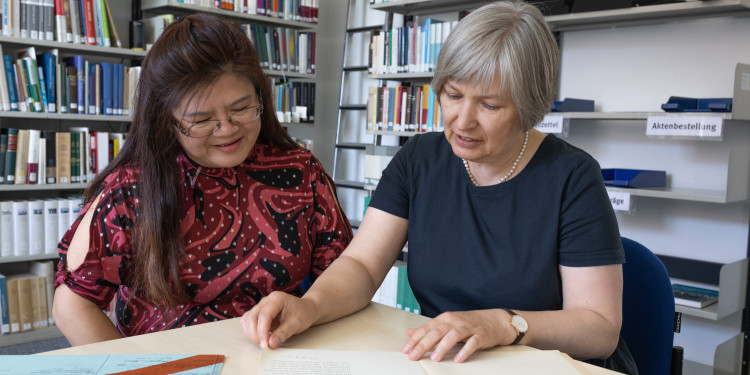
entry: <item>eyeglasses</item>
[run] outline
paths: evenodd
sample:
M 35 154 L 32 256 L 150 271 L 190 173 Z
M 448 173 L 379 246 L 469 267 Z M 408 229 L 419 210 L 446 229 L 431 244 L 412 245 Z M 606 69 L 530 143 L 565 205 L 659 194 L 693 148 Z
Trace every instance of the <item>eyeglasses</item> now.
M 183 135 L 193 138 L 202 138 L 217 133 L 221 127 L 223 121 L 225 121 L 235 126 L 243 126 L 254 121 L 259 118 L 263 110 L 263 106 L 259 104 L 260 105 L 244 107 L 238 110 L 234 110 L 230 116 L 225 120 L 207 120 L 198 122 L 186 127 L 180 126 L 176 120 L 175 124 Z

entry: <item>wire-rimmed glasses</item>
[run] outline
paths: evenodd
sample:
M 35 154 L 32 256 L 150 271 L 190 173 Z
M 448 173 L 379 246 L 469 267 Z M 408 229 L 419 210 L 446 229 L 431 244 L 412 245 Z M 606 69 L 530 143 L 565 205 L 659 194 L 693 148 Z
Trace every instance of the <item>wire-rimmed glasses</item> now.
M 263 110 L 262 104 L 258 104 L 260 105 L 244 107 L 238 110 L 232 111 L 233 113 L 225 120 L 207 120 L 194 123 L 186 127 L 181 126 L 176 120 L 175 124 L 183 135 L 193 138 L 202 138 L 217 133 L 225 121 L 235 126 L 243 126 L 254 121 L 259 118 Z

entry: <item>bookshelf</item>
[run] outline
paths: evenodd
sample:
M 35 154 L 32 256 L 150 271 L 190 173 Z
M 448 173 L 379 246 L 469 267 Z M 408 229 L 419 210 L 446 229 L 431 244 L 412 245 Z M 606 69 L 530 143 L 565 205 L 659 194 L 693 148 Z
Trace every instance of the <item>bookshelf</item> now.
M 289 27 L 299 29 L 315 29 L 317 25 L 314 23 L 270 17 L 261 15 L 249 14 L 210 7 L 182 3 L 175 0 L 141 0 L 141 9 L 145 12 L 162 14 L 171 13 L 177 15 L 187 15 L 201 12 L 213 14 L 249 23 L 264 25 Z
M 617 9 L 547 16 L 547 21 L 553 31 L 578 30 L 589 28 L 595 28 L 630 25 L 638 25 L 696 18 L 731 16 L 738 16 L 750 14 L 750 1 L 744 0 L 715 0 L 713 1 L 692 1 Z M 376 0 L 376 4 L 370 5 L 373 9 L 402 14 L 418 14 L 448 12 L 463 10 L 481 5 L 482 1 L 442 0 L 399 0 L 383 2 Z
M 243 24 L 250 24 L 271 27 L 280 27 L 297 30 L 303 32 L 317 32 L 317 23 L 252 14 L 242 12 L 192 4 L 187 4 L 173 0 L 141 0 L 140 12 L 149 15 L 158 15 L 171 14 L 177 16 L 184 16 L 197 13 L 207 13 L 235 20 Z M 284 82 L 291 80 L 302 82 L 315 82 L 315 73 L 304 73 L 296 71 L 267 68 L 263 71 L 274 80 L 274 84 L 279 81 Z M 280 118 L 281 126 L 306 127 L 314 127 L 314 121 L 306 122 L 287 122 Z M 262 59 L 263 53 L 259 46 L 258 51 Z M 313 108 L 313 113 L 317 112 Z
M 128 115 L 114 115 L 71 113 L 60 113 L 59 96 L 57 96 L 56 112 L 38 112 L 0 111 L 0 128 L 32 129 L 57 132 L 69 131 L 73 128 L 86 127 L 93 131 L 106 131 L 111 132 L 126 131 L 132 117 Z M 4 54 L 9 55 L 15 60 L 16 52 L 33 46 L 38 55 L 47 52 L 56 51 L 60 62 L 65 57 L 80 55 L 94 63 L 120 63 L 124 66 L 132 66 L 146 55 L 145 51 L 126 48 L 108 47 L 57 41 L 59 36 L 55 33 L 55 40 L 41 40 L 10 35 L 0 35 L 0 43 Z M 0 184 L 1 201 L 19 200 L 38 200 L 79 194 L 86 188 L 87 182 L 63 184 Z M 28 272 L 32 261 L 56 261 L 58 257 L 57 253 L 41 253 L 43 254 L 17 256 L 13 255 L 0 257 L 0 273 L 7 275 Z M 33 342 L 62 336 L 60 330 L 54 326 L 9 334 L 0 336 L 0 346 L 6 346 Z M 129 46 L 127 25 L 130 13 L 121 10 L 131 8 L 131 1 L 109 0 L 113 16 L 112 26 L 118 29 L 117 34 L 125 37 L 121 41 L 123 46 Z M 15 6 L 20 2 L 14 1 Z
M 750 162 L 749 132 L 750 115 L 742 108 L 748 106 L 748 99 L 732 91 L 732 78 L 736 63 L 749 63 L 747 54 L 713 54 L 706 49 L 719 37 L 735 48 L 748 48 L 746 40 L 726 32 L 730 25 L 745 25 L 750 12 L 750 0 L 717 0 L 680 2 L 623 9 L 548 16 L 547 21 L 553 31 L 560 32 L 562 56 L 560 99 L 567 97 L 596 99 L 596 112 L 553 113 L 569 121 L 569 133 L 558 136 L 594 155 L 603 168 L 615 167 L 668 170 L 668 188 L 629 189 L 608 187 L 608 191 L 637 197 L 632 211 L 618 214 L 622 235 L 640 241 L 656 252 L 693 261 L 698 265 L 683 275 L 687 281 L 703 272 L 707 264 L 716 265 L 716 279 L 711 284 L 720 287 L 720 302 L 702 309 L 676 306 L 684 316 L 682 332 L 675 335 L 676 343 L 685 347 L 686 374 L 726 373 L 739 374 L 748 372 L 748 285 L 747 262 L 750 257 L 748 246 L 750 180 L 747 166 Z M 694 113 L 673 114 L 660 111 L 659 107 L 670 95 L 704 97 L 733 97 L 735 107 L 732 113 L 700 113 L 720 119 L 724 127 L 722 136 L 715 139 L 646 136 L 646 122 L 650 116 L 673 116 L 677 118 L 698 115 Z M 480 7 L 484 1 L 436 0 L 401 0 L 382 3 L 376 0 L 370 8 L 394 14 L 446 17 L 453 12 Z M 684 56 L 700 52 L 717 60 L 703 71 L 693 66 L 681 72 L 664 69 L 669 54 Z M 367 74 L 365 78 L 380 85 L 402 82 L 427 82 L 432 73 L 399 73 L 395 74 Z M 368 130 L 367 134 L 378 142 L 382 139 L 396 139 L 396 145 L 419 132 Z M 621 61 L 602 59 L 599 51 L 611 56 L 618 48 L 627 51 L 649 51 L 631 59 L 617 54 Z M 709 94 L 702 79 L 704 75 L 722 83 Z M 684 48 L 682 40 L 701 33 L 706 36 Z M 589 69 L 626 78 L 609 81 L 607 77 L 590 74 Z M 653 101 L 646 107 L 632 97 L 649 97 Z M 364 181 L 359 186 L 374 191 L 376 182 Z M 727 329 L 737 333 L 727 340 Z M 619 39 L 612 35 L 634 35 Z M 347 180 L 348 185 L 357 186 L 356 181 Z M 367 128 L 364 118 L 359 126 Z

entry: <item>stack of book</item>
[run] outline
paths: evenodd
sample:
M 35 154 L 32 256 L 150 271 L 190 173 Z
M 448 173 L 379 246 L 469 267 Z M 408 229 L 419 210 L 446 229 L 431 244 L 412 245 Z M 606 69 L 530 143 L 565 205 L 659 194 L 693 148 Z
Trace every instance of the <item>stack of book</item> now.
M 408 282 L 407 269 L 405 264 L 402 265 L 395 265 L 390 269 L 383 282 L 373 297 L 372 301 L 410 312 L 420 314 L 420 307 Z
M 315 62 L 316 32 L 302 31 L 289 28 L 267 26 L 252 24 L 247 24 L 242 26 L 249 39 L 253 42 L 260 59 L 261 66 L 267 69 L 310 74 L 315 74 Z
M 57 253 L 57 247 L 60 240 L 71 225 L 81 213 L 81 197 L 72 197 L 68 198 L 58 198 L 8 201 L 0 201 L 0 258 L 22 257 L 45 254 L 53 255 Z
M 715 290 L 681 284 L 673 283 L 672 286 L 674 296 L 676 304 L 698 308 L 703 308 L 717 302 L 718 300 L 719 292 Z
M 372 74 L 386 74 L 424 72 L 430 72 L 434 70 L 435 65 L 439 51 L 450 32 L 456 25 L 458 21 L 446 22 L 428 18 L 422 20 L 417 16 L 408 16 L 403 25 L 395 25 L 392 29 L 385 31 L 377 30 L 370 33 L 370 44 L 368 72 Z
M 118 63 L 95 63 L 86 59 L 81 55 L 60 58 L 56 49 L 46 52 L 37 54 L 35 47 L 23 48 L 14 55 L 4 54 L 0 45 L 0 109 L 6 111 L 89 114 L 98 115 L 129 116 L 141 67 L 128 67 Z
M 3 13 L 1 28 L 3 36 L 15 37 L 108 47 L 122 47 L 122 43 L 116 28 L 109 5 L 108 0 L 0 0 Z
M 247 14 L 261 15 L 281 19 L 312 23 L 318 23 L 318 16 L 319 0 L 253 0 L 249 1 L 229 0 L 177 0 L 177 2 L 187 4 L 231 11 Z
M 315 91 L 315 82 L 287 82 L 274 85 L 276 101 L 276 109 L 277 117 L 280 122 L 293 123 L 310 123 L 314 122 Z
M 30 263 L 29 273 L 10 275 L 0 274 L 0 334 L 7 334 L 28 331 L 47 327 L 54 324 L 52 313 L 54 265 L 53 261 L 36 261 Z
M 105 168 L 118 154 L 125 142 L 125 134 L 105 131 L 90 131 L 88 127 L 73 127 L 66 131 L 44 131 L 33 129 L 8 128 L 0 130 L 0 183 L 9 184 L 53 184 L 84 183 L 93 180 L 94 176 Z
M 421 132 L 442 131 L 443 127 L 441 109 L 438 104 L 430 85 L 414 85 L 410 86 L 384 87 L 370 87 L 368 91 L 367 110 L 367 131 L 398 131 Z

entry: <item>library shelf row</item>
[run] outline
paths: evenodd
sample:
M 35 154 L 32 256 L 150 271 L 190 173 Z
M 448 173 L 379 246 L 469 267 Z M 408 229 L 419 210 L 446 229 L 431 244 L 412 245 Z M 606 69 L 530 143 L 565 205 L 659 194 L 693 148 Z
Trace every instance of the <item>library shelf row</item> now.
M 197 13 L 207 13 L 246 22 L 257 24 L 273 26 L 282 26 L 300 29 L 315 29 L 318 25 L 314 23 L 275 18 L 262 15 L 249 14 L 233 11 L 182 3 L 175 0 L 141 0 L 141 9 L 148 12 L 169 13 L 177 15 L 187 15 Z
M 553 15 L 544 17 L 553 31 L 563 31 L 618 26 L 651 24 L 683 19 L 746 15 L 750 14 L 750 0 L 715 0 L 713 1 L 691 1 L 607 10 Z M 404 14 L 421 14 L 464 10 L 478 7 L 487 2 L 481 1 L 451 0 L 398 0 L 381 3 L 371 4 L 371 8 L 389 12 Z
M 88 185 L 88 183 L 71 183 L 69 184 L 0 184 L 0 192 L 19 191 L 77 191 L 79 192 L 84 190 Z
M 10 256 L 0 257 L 0 264 L 5 263 L 12 263 L 32 261 L 41 260 L 57 260 L 59 257 L 58 253 L 42 253 L 42 254 L 19 256 Z
M 146 52 L 142 50 L 131 49 L 111 47 L 106 47 L 50 41 L 17 37 L 4 36 L 0 36 L 0 45 L 13 47 L 24 48 L 30 46 L 42 48 L 56 49 L 61 52 L 89 55 L 126 58 L 133 59 L 140 59 L 146 56 Z

